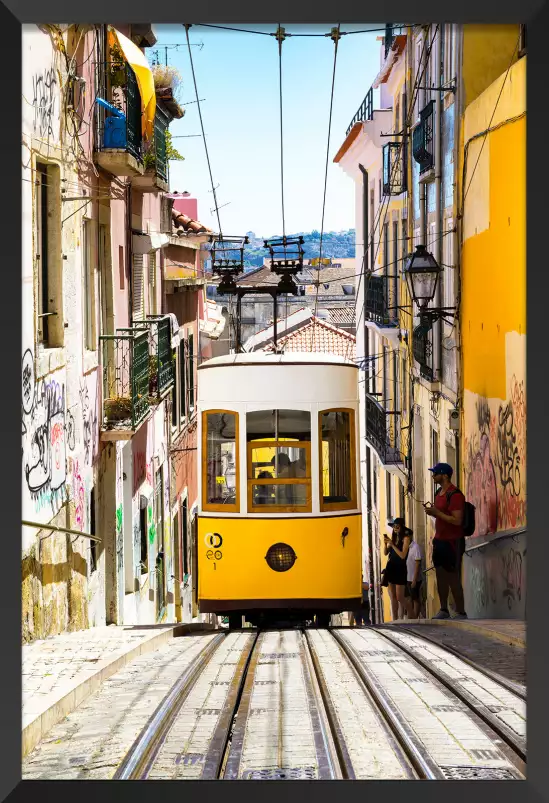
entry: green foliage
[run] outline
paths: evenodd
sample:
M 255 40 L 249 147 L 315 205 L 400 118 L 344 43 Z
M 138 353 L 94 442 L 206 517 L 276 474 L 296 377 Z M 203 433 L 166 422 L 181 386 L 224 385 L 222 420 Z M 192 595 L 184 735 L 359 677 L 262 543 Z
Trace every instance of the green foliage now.
M 168 130 L 166 132 L 166 155 L 168 160 L 173 161 L 182 161 L 185 159 L 176 149 L 173 145 L 172 140 L 172 133 Z

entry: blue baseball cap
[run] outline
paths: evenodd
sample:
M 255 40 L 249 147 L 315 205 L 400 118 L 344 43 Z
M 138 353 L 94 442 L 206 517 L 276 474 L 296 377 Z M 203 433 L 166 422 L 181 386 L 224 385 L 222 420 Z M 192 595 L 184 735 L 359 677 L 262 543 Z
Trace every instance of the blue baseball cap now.
M 449 464 L 445 463 L 437 463 L 434 467 L 427 469 L 435 474 L 446 475 L 451 477 L 453 473 L 453 468 Z

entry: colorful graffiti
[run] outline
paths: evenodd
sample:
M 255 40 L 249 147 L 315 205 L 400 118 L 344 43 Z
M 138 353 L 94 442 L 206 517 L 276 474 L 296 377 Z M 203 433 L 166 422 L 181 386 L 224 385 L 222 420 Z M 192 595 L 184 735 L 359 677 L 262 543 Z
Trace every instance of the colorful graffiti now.
M 86 501 L 85 484 L 81 474 L 79 463 L 77 460 L 74 464 L 72 475 L 72 490 L 75 507 L 75 521 L 78 528 L 83 529 L 85 528 L 86 516 Z
M 95 404 L 91 404 L 89 389 L 85 380 L 84 384 L 80 386 L 80 401 L 81 405 L 83 444 L 86 464 L 89 465 L 96 460 L 99 437 L 98 428 L 98 418 Z
M 504 530 L 517 528 L 524 525 L 526 520 L 525 483 L 524 471 L 526 444 L 526 427 L 524 381 L 519 382 L 513 375 L 508 401 L 499 404 L 481 397 L 476 397 L 475 412 L 475 426 L 465 440 L 465 472 L 467 497 L 476 507 L 477 528 L 474 535 L 482 536 Z

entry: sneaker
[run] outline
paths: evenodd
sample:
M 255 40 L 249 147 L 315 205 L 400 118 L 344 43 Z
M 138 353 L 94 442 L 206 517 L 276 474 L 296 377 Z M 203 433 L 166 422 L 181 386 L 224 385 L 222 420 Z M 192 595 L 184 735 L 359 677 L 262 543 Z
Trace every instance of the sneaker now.
M 436 615 L 431 618 L 437 620 L 438 620 L 451 618 L 450 617 L 449 612 L 441 609 Z
M 468 618 L 466 613 L 455 613 L 452 617 L 453 620 L 465 620 Z

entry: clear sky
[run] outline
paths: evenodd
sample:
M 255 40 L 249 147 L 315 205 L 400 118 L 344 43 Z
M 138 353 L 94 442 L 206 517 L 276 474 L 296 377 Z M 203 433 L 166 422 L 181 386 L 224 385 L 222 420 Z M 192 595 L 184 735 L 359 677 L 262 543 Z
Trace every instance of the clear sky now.
M 282 234 L 278 46 L 274 37 L 192 26 L 189 33 L 191 44 L 204 44 L 191 49 L 209 154 L 224 235 L 242 235 L 251 230 L 261 238 Z M 290 37 L 283 42 L 282 54 L 284 185 L 286 233 L 321 229 L 322 207 L 334 49 L 330 37 Z M 338 47 L 331 134 L 324 231 L 338 231 L 354 228 L 354 184 L 332 160 L 345 138 L 345 132 L 378 72 L 380 59 L 379 25 L 342 24 L 341 31 L 377 28 L 376 32 L 343 36 Z M 170 124 L 174 145 L 186 161 L 170 163 L 170 189 L 189 192 L 198 199 L 198 216 L 203 223 L 217 230 L 213 198 L 202 137 L 178 138 L 202 132 L 196 103 L 186 105 L 196 98 L 183 25 L 153 25 L 158 44 L 146 51 L 151 61 L 156 50 L 162 64 L 166 57 L 163 45 L 182 44 L 168 50 L 168 64 L 178 68 L 184 81 L 180 100 L 186 111 L 184 117 Z M 328 32 L 335 24 L 299 26 L 281 23 L 287 32 Z M 240 25 L 235 27 L 274 31 L 274 26 Z

